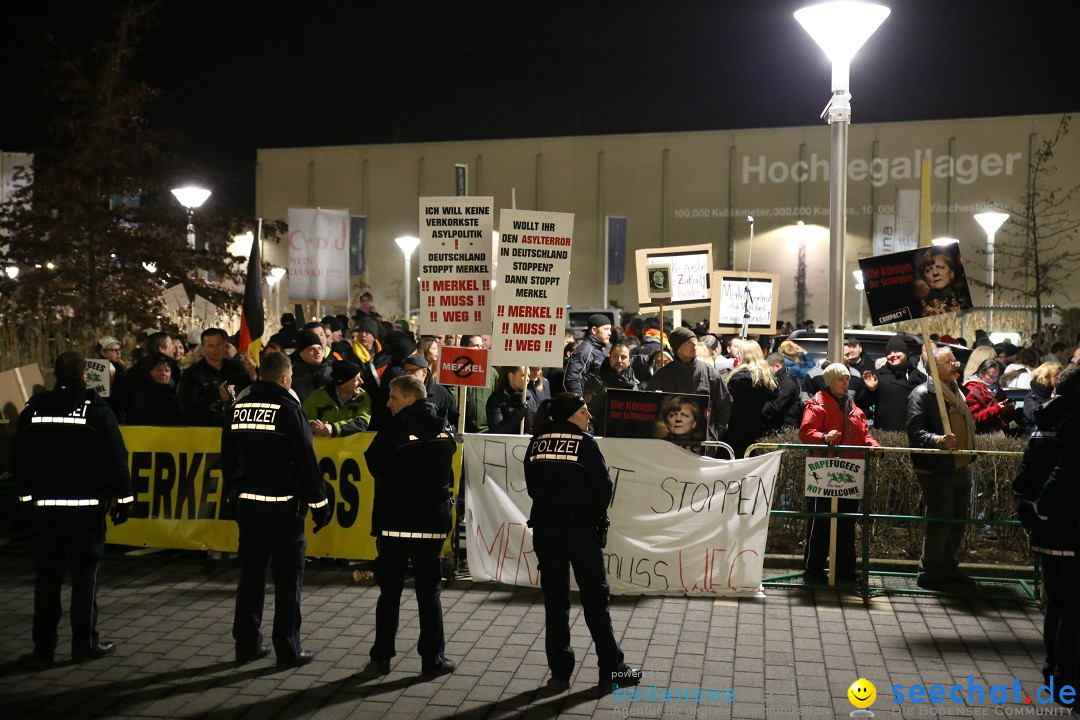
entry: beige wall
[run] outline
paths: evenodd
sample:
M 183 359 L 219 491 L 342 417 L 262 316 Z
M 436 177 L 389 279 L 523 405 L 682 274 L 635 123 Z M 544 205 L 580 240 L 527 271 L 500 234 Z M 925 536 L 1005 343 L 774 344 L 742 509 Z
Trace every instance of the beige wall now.
M 609 288 L 609 298 L 627 308 L 637 308 L 632 252 L 637 248 L 712 243 L 717 269 L 727 268 L 733 238 L 735 268 L 746 269 L 749 244 L 748 210 L 756 217 L 751 269 L 783 276 L 780 317 L 794 320 L 798 218 L 806 222 L 808 315 L 824 324 L 828 305 L 828 227 L 830 128 L 823 124 L 804 128 L 258 150 L 257 213 L 266 218 L 285 218 L 288 206 L 346 207 L 369 218 L 365 276 L 384 315 L 402 311 L 402 257 L 392 238 L 417 232 L 417 197 L 454 194 L 454 164 L 469 163 L 469 194 L 494 196 L 496 208 L 510 207 L 514 189 L 518 208 L 572 212 L 576 217 L 569 303 L 576 307 L 598 307 L 602 298 L 604 215 L 628 217 L 627 281 Z M 970 276 L 985 278 L 985 235 L 971 215 L 988 202 L 1016 208 L 1025 190 L 1030 143 L 1055 132 L 1060 117 L 1046 116 L 860 125 L 856 118 L 849 135 L 848 227 L 845 318 L 857 323 L 862 295 L 854 290 L 851 271 L 857 269 L 857 259 L 872 253 L 873 207 L 893 206 L 897 189 L 918 189 L 916 150 L 932 152 L 935 164 L 952 152 L 961 176 L 941 177 L 937 164 L 932 166 L 933 235 L 958 237 Z M 1073 134 L 1059 144 L 1055 184 L 1066 187 L 1080 183 L 1080 140 Z M 912 166 L 910 177 L 888 177 L 876 188 L 866 168 L 875 157 L 899 175 Z M 801 183 L 791 177 L 791 165 L 818 157 Z M 287 267 L 285 245 L 266 248 L 267 261 Z M 972 287 L 973 303 L 984 303 L 984 290 Z M 1009 271 L 998 254 L 997 274 Z M 687 311 L 686 318 L 704 317 L 704 311 Z M 1080 198 L 1069 210 L 1080 217 Z M 998 294 L 998 305 L 1017 301 Z

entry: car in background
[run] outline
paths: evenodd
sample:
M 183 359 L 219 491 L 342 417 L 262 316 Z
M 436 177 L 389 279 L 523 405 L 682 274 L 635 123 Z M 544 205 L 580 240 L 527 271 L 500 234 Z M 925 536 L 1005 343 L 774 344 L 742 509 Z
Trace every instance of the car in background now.
M 886 331 L 864 330 L 846 330 L 844 337 L 858 340 L 863 350 L 863 354 L 872 364 L 886 355 L 885 348 L 890 339 L 899 335 L 908 347 L 909 357 L 917 359 L 922 355 L 922 336 L 906 333 L 898 333 Z M 818 366 L 828 357 L 828 331 L 823 329 L 813 331 L 797 330 L 786 337 L 774 336 L 771 346 L 772 351 L 777 351 L 783 340 L 790 339 L 802 347 L 813 359 Z M 962 363 L 966 363 L 972 349 L 961 345 L 944 344 L 952 350 L 955 357 Z
M 607 308 L 583 309 L 567 308 L 567 325 L 574 333 L 576 340 L 582 340 L 588 331 L 588 318 L 595 314 L 602 314 L 611 319 L 613 328 L 623 328 L 623 313 L 619 308 Z

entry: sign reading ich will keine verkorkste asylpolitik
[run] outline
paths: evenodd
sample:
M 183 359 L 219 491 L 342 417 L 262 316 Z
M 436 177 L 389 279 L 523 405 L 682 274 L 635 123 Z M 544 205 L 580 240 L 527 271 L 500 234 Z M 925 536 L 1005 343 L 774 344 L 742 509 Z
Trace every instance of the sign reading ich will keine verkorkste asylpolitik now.
M 574 219 L 574 214 L 502 209 L 500 213 L 500 235 L 494 301 L 495 309 L 490 360 L 492 365 L 503 365 L 541 367 L 560 367 L 562 363 L 562 338 L 566 323 L 565 310 L 567 301 Z
M 420 236 L 419 257 L 420 305 L 419 322 L 425 334 L 487 334 L 491 327 L 491 304 L 493 209 L 493 197 L 420 197 L 419 202 L 419 220 Z

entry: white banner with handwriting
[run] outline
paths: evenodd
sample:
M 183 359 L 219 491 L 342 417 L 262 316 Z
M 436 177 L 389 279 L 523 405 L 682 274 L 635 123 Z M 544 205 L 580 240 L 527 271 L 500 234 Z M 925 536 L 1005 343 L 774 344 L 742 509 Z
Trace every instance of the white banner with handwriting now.
M 611 522 L 604 554 L 612 594 L 720 595 L 739 596 L 760 593 L 772 494 L 781 456 L 779 452 L 729 462 L 702 458 L 663 440 L 602 438 L 597 440 L 608 464 L 615 491 L 608 512 Z M 524 478 L 523 460 L 530 440 L 527 436 L 465 435 L 464 446 L 468 567 L 474 580 L 539 587 L 539 574 L 530 528 L 526 527 L 531 505 Z

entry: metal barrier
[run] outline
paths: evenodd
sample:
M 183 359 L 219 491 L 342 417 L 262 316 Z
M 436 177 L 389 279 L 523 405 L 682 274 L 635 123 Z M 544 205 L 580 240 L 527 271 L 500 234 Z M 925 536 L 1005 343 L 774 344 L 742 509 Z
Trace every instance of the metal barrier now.
M 862 512 L 853 513 L 770 510 L 770 517 L 852 519 L 859 523 L 861 530 L 860 576 L 858 594 L 867 606 L 871 597 L 891 594 L 948 595 L 966 595 L 970 593 L 920 588 L 871 588 L 869 578 L 911 578 L 915 574 L 870 570 L 870 540 L 869 525 L 871 521 L 885 521 L 977 525 L 1021 526 L 1016 519 L 1000 520 L 981 518 L 928 518 L 924 516 L 878 514 L 867 512 L 872 476 L 869 454 L 877 452 L 889 453 L 1021 457 L 1022 453 L 1010 451 L 942 450 L 933 449 L 875 446 L 825 446 L 816 444 L 755 443 L 747 448 L 744 456 L 748 457 L 757 450 L 802 450 L 822 453 L 824 457 L 839 456 L 846 451 L 861 454 L 866 461 L 865 486 Z M 1031 578 L 1006 578 L 972 577 L 977 581 L 1016 584 L 1029 602 L 1036 603 L 1041 598 L 1039 566 L 1036 559 Z M 791 587 L 790 580 L 805 579 L 805 571 L 764 579 L 764 585 L 770 587 Z M 836 587 L 835 562 L 836 522 L 830 526 L 830 562 L 828 588 Z

